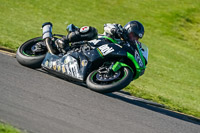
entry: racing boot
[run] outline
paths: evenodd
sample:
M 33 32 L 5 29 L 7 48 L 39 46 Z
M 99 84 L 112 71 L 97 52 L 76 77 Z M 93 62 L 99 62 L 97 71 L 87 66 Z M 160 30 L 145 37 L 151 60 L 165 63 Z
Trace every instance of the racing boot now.
M 57 39 L 55 42 L 57 48 L 59 52 L 66 54 L 70 47 L 68 41 L 62 38 L 61 39 Z

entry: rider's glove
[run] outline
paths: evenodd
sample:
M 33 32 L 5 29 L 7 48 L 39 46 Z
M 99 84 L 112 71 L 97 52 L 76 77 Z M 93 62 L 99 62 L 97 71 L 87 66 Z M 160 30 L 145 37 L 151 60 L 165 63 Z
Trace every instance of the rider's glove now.
M 123 28 L 120 24 L 116 24 L 115 27 L 116 27 L 115 30 L 115 34 L 119 34 L 117 35 L 122 34 L 123 34 Z
M 122 35 L 124 30 L 122 26 L 119 24 L 114 24 L 114 28 L 111 29 L 111 33 L 113 34 L 115 38 L 121 38 Z
M 128 40 L 128 36 L 127 36 L 127 33 L 125 29 L 120 24 L 115 24 L 115 26 L 116 28 L 114 30 L 113 33 L 115 35 L 116 38 L 119 38 L 125 40 L 126 41 Z M 115 33 L 115 34 L 114 33 Z

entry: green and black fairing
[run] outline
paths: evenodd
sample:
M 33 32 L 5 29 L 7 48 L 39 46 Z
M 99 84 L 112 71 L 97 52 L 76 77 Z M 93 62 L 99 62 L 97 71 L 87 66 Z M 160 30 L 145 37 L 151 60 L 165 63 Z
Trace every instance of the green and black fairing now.
M 53 71 L 57 73 L 73 79 L 81 81 L 85 81 L 89 73 L 96 69 L 100 66 L 105 62 L 113 62 L 116 64 L 113 64 L 112 69 L 115 72 L 119 70 L 120 68 L 124 67 L 128 67 L 133 73 L 133 79 L 137 79 L 140 75 L 142 75 L 145 69 L 145 65 L 141 67 L 141 64 L 145 64 L 143 60 L 139 64 L 137 60 L 135 59 L 139 58 L 143 58 L 138 48 L 132 49 L 126 45 L 120 45 L 116 43 L 114 43 L 110 38 L 110 41 L 102 40 L 92 46 L 94 48 L 92 49 L 87 51 L 71 52 L 61 57 L 47 53 L 47 54 L 42 64 L 42 67 L 46 69 L 46 70 Z M 139 57 L 135 57 L 138 55 L 134 53 L 138 53 Z
M 115 63 L 112 68 L 112 70 L 116 72 L 118 70 L 122 67 L 128 67 L 134 74 L 133 79 L 135 79 L 139 78 L 139 76 L 143 74 L 146 67 L 145 65 L 145 61 L 140 50 L 137 43 L 135 46 L 135 49 L 134 47 L 130 47 L 126 45 L 119 45 L 117 41 L 112 39 L 105 36 L 104 38 L 105 38 L 110 41 L 100 41 L 101 45 L 95 44 L 99 47 L 97 47 L 94 49 L 85 53 L 84 53 L 92 64 L 93 68 L 92 70 L 99 66 L 101 64 L 106 61 L 114 61 Z

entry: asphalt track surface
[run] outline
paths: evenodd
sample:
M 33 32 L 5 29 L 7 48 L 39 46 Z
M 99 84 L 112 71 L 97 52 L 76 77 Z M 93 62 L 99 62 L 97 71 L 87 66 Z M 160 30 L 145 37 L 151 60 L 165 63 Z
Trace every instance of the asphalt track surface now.
M 94 92 L 84 87 L 50 75 L 40 70 L 35 70 L 21 66 L 17 62 L 15 58 L 6 55 L 0 54 L 0 120 L 15 126 L 21 129 L 24 129 L 31 133 L 200 133 L 200 122 L 192 120 L 183 115 L 137 101 L 138 100 L 132 100 L 114 93 L 107 94 L 105 95 Z

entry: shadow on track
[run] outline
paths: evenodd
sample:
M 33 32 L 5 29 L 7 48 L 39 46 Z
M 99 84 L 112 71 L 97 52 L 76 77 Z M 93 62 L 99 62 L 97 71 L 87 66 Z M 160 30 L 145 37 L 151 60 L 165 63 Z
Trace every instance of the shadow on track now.
M 195 124 L 200 125 L 200 119 L 192 117 L 193 116 L 189 116 L 175 112 L 168 110 L 164 108 L 159 107 L 151 105 L 147 103 L 140 101 L 136 99 L 136 100 L 125 97 L 114 93 L 107 93 L 109 94 L 105 94 L 105 95 L 116 99 L 119 100 L 126 102 L 130 104 L 138 106 L 146 109 L 160 113 L 168 116 L 182 120 L 188 122 Z M 119 93 L 123 93 L 124 94 L 124 92 L 123 91 L 119 91 Z M 125 93 L 127 96 L 128 94 Z

